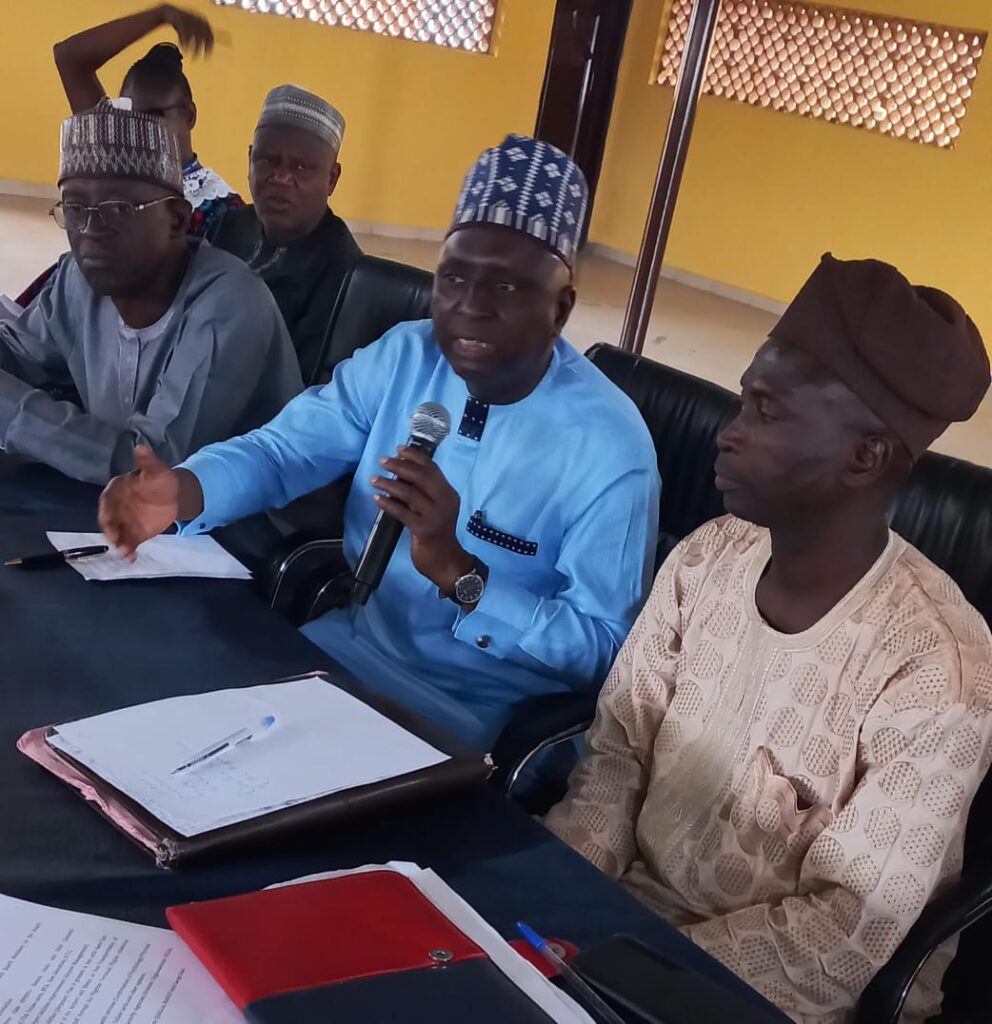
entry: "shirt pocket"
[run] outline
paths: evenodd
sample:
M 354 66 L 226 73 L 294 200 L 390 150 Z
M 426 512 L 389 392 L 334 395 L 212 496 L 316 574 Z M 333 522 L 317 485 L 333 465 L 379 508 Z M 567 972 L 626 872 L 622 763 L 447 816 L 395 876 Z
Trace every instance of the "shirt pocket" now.
M 538 542 L 500 529 L 487 521 L 484 512 L 480 510 L 476 510 L 469 519 L 466 528 L 469 534 L 477 539 L 526 558 L 536 558 L 539 548 Z

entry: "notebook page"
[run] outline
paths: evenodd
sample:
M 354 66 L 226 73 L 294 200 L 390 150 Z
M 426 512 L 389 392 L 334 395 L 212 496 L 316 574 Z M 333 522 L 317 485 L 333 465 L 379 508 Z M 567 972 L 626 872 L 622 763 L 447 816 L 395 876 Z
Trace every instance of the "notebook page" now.
M 48 744 L 72 756 L 186 838 L 334 793 L 408 774 L 447 761 L 449 757 L 342 690 L 320 678 L 310 678 L 170 699 L 137 706 L 60 726 Z M 179 774 L 172 771 L 220 739 L 272 714 L 276 723 L 257 738 Z

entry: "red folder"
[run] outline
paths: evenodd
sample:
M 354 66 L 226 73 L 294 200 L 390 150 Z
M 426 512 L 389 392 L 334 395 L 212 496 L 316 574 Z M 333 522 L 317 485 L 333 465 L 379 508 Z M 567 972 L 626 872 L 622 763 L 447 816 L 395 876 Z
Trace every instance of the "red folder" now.
M 278 888 L 235 897 L 168 908 L 167 919 L 240 1009 L 255 1000 L 283 992 L 397 971 L 438 966 L 430 953 L 450 953 L 449 963 L 484 957 L 485 953 L 460 932 L 407 878 L 393 871 L 376 871 Z
M 311 1006 L 318 992 L 321 1010 L 331 1013 L 349 983 L 358 983 L 361 999 L 377 1005 L 376 987 L 367 985 L 370 979 L 393 977 L 452 977 L 476 960 L 498 973 L 483 950 L 461 932 L 407 877 L 390 870 L 377 870 L 281 887 L 246 895 L 168 908 L 168 921 L 250 1021 L 297 1021 L 291 1003 L 281 1003 L 279 997 L 306 992 Z M 537 1011 L 521 992 L 512 993 L 500 974 L 493 985 L 494 998 L 522 999 Z M 480 967 L 464 976 L 473 989 L 488 982 Z M 456 987 L 437 987 L 446 1002 L 458 997 Z M 396 985 L 379 993 L 392 1000 Z M 531 962 L 545 970 L 543 957 L 531 958 Z M 521 1013 L 517 1019 L 544 1019 Z M 523 954 L 525 943 L 515 947 Z

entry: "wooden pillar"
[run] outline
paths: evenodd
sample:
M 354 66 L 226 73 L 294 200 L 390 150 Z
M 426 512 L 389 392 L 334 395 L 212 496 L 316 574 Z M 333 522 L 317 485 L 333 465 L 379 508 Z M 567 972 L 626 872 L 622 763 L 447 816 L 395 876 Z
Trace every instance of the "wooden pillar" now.
M 642 351 L 677 200 L 700 93 L 703 85 L 710 50 L 722 0 L 695 0 L 674 93 L 674 99 L 636 268 L 620 341 L 621 348 L 638 354 Z

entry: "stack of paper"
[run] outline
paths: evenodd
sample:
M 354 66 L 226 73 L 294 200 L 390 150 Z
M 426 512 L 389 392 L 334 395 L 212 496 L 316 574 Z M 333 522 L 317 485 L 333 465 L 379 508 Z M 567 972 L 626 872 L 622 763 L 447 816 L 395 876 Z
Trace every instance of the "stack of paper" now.
M 250 572 L 211 537 L 204 536 L 182 537 L 174 535 L 164 535 L 147 540 L 138 548 L 136 560 L 130 563 L 112 549 L 105 554 L 81 558 L 68 563 L 87 580 L 110 581 L 114 580 L 183 577 L 234 579 L 251 579 Z M 57 550 L 108 544 L 101 533 L 48 532 L 47 537 Z
M 450 758 L 359 700 L 317 676 L 292 681 L 157 701 L 60 726 L 47 742 L 84 765 L 187 838 L 345 790 L 390 779 L 440 764 Z M 276 722 L 254 739 L 176 775 L 173 771 L 219 740 L 270 717 Z

